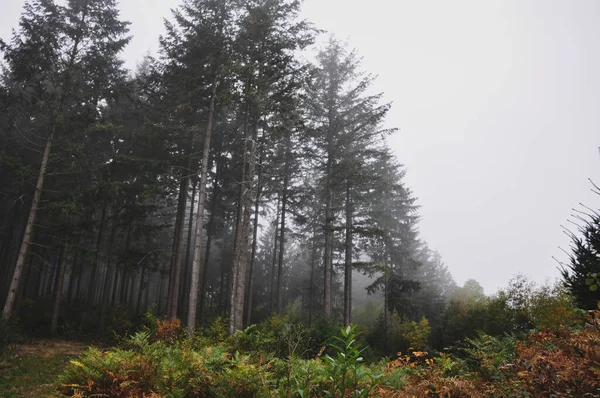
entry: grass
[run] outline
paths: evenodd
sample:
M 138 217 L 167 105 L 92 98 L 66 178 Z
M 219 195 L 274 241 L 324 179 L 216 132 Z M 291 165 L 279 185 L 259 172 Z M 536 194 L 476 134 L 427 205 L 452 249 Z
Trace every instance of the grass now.
M 88 346 L 78 342 L 54 340 L 40 340 L 29 344 L 20 344 L 16 346 L 10 356 L 5 360 L 0 362 L 0 397 L 60 397 L 58 380 L 58 376 L 62 373 L 69 360 L 81 354 Z

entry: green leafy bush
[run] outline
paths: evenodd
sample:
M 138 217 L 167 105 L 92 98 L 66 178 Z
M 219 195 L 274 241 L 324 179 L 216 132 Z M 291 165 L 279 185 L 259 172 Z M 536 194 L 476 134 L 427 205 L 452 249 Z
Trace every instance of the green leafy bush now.
M 323 386 L 322 392 L 329 397 L 342 397 L 346 396 L 346 392 L 350 391 L 352 397 L 368 397 L 372 389 L 377 385 L 381 375 L 372 373 L 363 363 L 365 361 L 361 355 L 361 350 L 357 340 L 358 334 L 356 330 L 356 326 L 348 326 L 344 329 L 341 329 L 341 338 L 336 336 L 337 344 L 332 344 L 336 351 L 335 356 L 325 355 L 325 371 L 329 382 L 327 386 Z M 303 397 L 308 396 L 305 391 L 299 390 L 300 395 Z

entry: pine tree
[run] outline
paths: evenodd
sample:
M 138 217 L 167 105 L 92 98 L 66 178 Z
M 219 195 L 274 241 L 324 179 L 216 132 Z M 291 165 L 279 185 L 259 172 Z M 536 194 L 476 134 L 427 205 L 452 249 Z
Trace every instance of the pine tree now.
M 9 69 L 9 83 L 16 92 L 16 102 L 28 106 L 22 117 L 23 125 L 19 127 L 29 135 L 44 138 L 45 143 L 36 186 L 23 239 L 3 312 L 3 318 L 7 320 L 11 316 L 32 240 L 52 148 L 55 140 L 63 140 L 75 132 L 78 122 L 87 117 L 110 92 L 113 82 L 124 75 L 118 55 L 127 43 L 127 23 L 120 21 L 114 0 L 70 0 L 65 7 L 56 5 L 52 0 L 38 0 L 27 4 L 21 17 L 20 30 L 14 33 L 10 44 L 2 43 L 2 50 Z
M 600 300 L 600 289 L 590 289 L 590 284 L 586 282 L 590 279 L 592 274 L 600 275 L 600 214 L 597 212 L 591 212 L 586 219 L 580 218 L 584 223 L 579 229 L 580 236 L 571 233 L 571 253 L 569 257 L 569 263 L 563 266 L 561 270 L 564 285 L 570 293 L 575 299 L 578 306 L 582 309 L 589 310 L 596 309 Z
M 383 137 L 395 130 L 382 129 L 381 124 L 390 108 L 390 104 L 380 104 L 382 94 L 368 95 L 367 92 L 373 80 L 373 76 L 362 74 L 359 69 L 359 59 L 354 52 L 348 52 L 343 44 L 331 38 L 325 49 L 319 53 L 314 81 L 309 89 L 307 103 L 313 135 L 314 156 L 323 159 L 319 164 L 322 174 L 322 195 L 325 203 L 324 216 L 324 311 L 327 316 L 332 316 L 333 251 L 336 230 L 345 230 L 344 249 L 345 253 L 344 266 L 344 321 L 347 325 L 351 320 L 351 281 L 354 243 L 352 238 L 356 232 L 354 214 L 360 206 L 362 192 L 368 191 L 367 185 L 373 180 L 373 176 L 367 174 L 372 170 L 367 167 L 378 155 Z M 341 212 L 344 217 L 343 226 L 336 226 L 337 216 Z

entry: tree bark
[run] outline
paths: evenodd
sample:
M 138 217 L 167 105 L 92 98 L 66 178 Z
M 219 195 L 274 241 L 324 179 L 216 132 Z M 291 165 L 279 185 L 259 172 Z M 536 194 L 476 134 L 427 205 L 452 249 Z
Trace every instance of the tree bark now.
M 54 129 L 47 138 L 34 195 L 19 254 L 3 310 L 2 319 L 7 321 L 12 315 L 15 301 L 19 288 L 23 271 L 25 267 L 26 260 L 28 255 L 33 233 L 34 226 L 36 219 L 48 165 L 49 158 L 54 137 Z
M 107 309 L 111 302 L 111 287 L 116 288 L 114 285 L 114 278 L 113 274 L 116 275 L 116 271 L 112 265 L 112 252 L 116 233 L 117 229 L 117 220 L 114 220 L 111 232 L 107 254 L 107 268 L 106 275 L 104 280 L 102 297 L 101 298 L 100 325 L 100 329 L 104 330 Z
M 344 271 L 345 275 L 344 292 L 344 325 L 349 325 L 352 321 L 352 248 L 353 242 L 352 242 L 353 214 L 351 192 L 350 186 L 346 186 L 346 203 L 345 210 L 346 214 L 345 249 L 345 258 Z
M 106 218 L 108 202 L 105 198 L 102 209 L 101 219 L 97 237 L 95 250 L 93 262 L 88 285 L 88 292 L 87 301 L 89 305 L 93 305 L 95 301 L 96 297 L 96 292 L 97 272 L 99 259 L 101 248 L 102 240 L 106 223 Z
M 333 230 L 332 199 L 332 188 L 331 186 L 332 162 L 329 158 L 327 162 L 326 193 L 325 223 L 324 238 L 325 236 L 324 258 L 324 313 L 326 317 L 331 317 L 332 313 L 332 295 L 331 291 L 332 287 L 332 264 L 333 242 Z
M 184 281 L 188 280 L 190 261 L 192 253 L 192 244 L 193 230 L 194 214 L 195 198 L 196 194 L 197 178 L 193 178 L 192 185 L 192 191 L 188 224 L 188 231 L 186 251 L 186 255 L 182 277 Z M 179 302 L 178 308 L 182 313 L 182 319 L 184 314 L 187 315 L 187 311 L 186 306 L 187 302 L 187 298 L 189 298 L 189 285 L 184 284 L 182 289 L 180 289 Z
M 279 252 L 277 286 L 277 312 L 280 316 L 283 315 L 283 268 L 285 249 L 286 210 L 288 196 L 289 170 L 291 153 L 289 133 L 285 143 L 286 146 L 285 153 L 284 180 L 282 189 L 281 222 L 279 246 Z
M 270 303 L 269 307 L 271 315 L 275 311 L 276 289 L 276 279 L 277 254 L 279 234 L 279 227 L 280 205 L 281 197 L 278 193 L 278 198 L 276 210 L 275 229 L 274 235 L 273 252 L 272 256 L 270 290 Z
M 60 312 L 60 306 L 62 298 L 63 285 L 67 262 L 68 257 L 69 245 L 67 240 L 63 245 L 63 249 L 60 263 L 58 273 L 57 281 L 55 289 L 55 299 L 54 303 L 53 312 L 50 331 L 53 336 L 57 333 L 58 320 Z
M 250 259 L 249 278 L 246 312 L 246 325 L 249 325 L 251 321 L 253 296 L 253 285 L 254 279 L 253 274 L 257 245 L 258 223 L 259 215 L 260 199 L 262 192 L 262 168 L 263 154 L 261 150 L 257 175 L 257 185 L 258 183 L 254 208 L 253 232 L 252 237 L 252 243 Z
M 171 264 L 169 281 L 167 299 L 167 318 L 172 318 L 177 316 L 177 304 L 179 293 L 179 286 L 181 258 L 183 247 L 183 240 L 185 221 L 185 214 L 187 198 L 188 184 L 188 179 L 187 174 L 181 178 L 180 185 L 177 212 L 174 239 L 173 250 L 171 258 Z
M 312 244 L 311 263 L 310 279 L 309 290 L 309 306 L 308 321 L 308 325 L 311 326 L 312 324 L 315 290 L 314 292 L 315 274 L 315 270 L 317 250 L 316 238 L 316 234 L 313 230 Z
M 200 177 L 198 205 L 196 216 L 196 237 L 194 247 L 194 257 L 193 262 L 189 298 L 187 328 L 187 333 L 189 339 L 193 336 L 196 325 L 197 304 L 199 284 L 201 257 L 201 250 L 203 242 L 205 205 L 208 168 L 208 161 L 215 106 L 217 83 L 217 76 L 216 73 L 212 84 L 208 118 L 204 139 L 202 163 Z
M 232 334 L 243 328 L 243 319 L 244 303 L 246 283 L 246 267 L 248 259 L 249 227 L 252 209 L 254 177 L 256 161 L 256 143 L 258 130 L 256 114 L 253 123 L 251 137 L 246 137 L 243 166 L 247 165 L 247 170 L 242 177 L 242 189 L 240 197 L 241 207 L 237 224 L 236 233 L 236 244 L 234 244 L 233 277 L 232 286 L 230 319 L 229 328 L 229 333 Z
M 206 305 L 205 303 L 208 283 L 208 270 L 213 236 L 215 233 L 215 227 L 216 211 L 219 188 L 219 175 L 221 168 L 218 159 L 216 162 L 216 171 L 214 179 L 214 184 L 211 202 L 211 206 L 209 220 L 207 227 L 207 235 L 205 252 L 205 256 L 200 276 L 201 280 L 200 285 L 199 300 L 199 307 L 198 320 L 200 325 L 204 324 L 205 309 Z M 218 294 L 222 295 L 221 290 Z M 224 265 L 221 270 L 224 270 Z

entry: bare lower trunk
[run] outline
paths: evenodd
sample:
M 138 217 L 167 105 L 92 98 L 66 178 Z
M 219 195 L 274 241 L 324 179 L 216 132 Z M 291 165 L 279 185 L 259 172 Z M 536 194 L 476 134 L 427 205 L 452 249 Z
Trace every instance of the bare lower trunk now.
M 60 306 L 62 298 L 63 285 L 65 272 L 66 270 L 68 254 L 69 247 L 68 246 L 68 240 L 63 245 L 63 249 L 60 264 L 59 266 L 57 280 L 55 290 L 55 298 L 52 317 L 51 326 L 51 334 L 55 335 L 57 331 L 58 321 L 59 316 L 60 312 Z
M 313 313 L 315 290 L 314 292 L 315 276 L 315 270 L 317 249 L 316 240 L 316 235 L 313 230 L 313 240 L 312 245 L 311 264 L 310 279 L 309 290 L 309 304 L 308 323 L 309 327 L 312 323 Z
M 116 271 L 114 266 L 112 266 L 112 251 L 116 233 L 117 230 L 116 219 L 113 223 L 109 244 L 107 254 L 107 268 L 106 275 L 104 280 L 103 289 L 101 300 L 100 325 L 100 329 L 104 330 L 107 309 L 111 302 L 111 288 L 114 284 L 113 275 L 116 275 Z
M 283 316 L 283 270 L 285 250 L 286 215 L 286 211 L 288 196 L 288 190 L 290 169 L 291 157 L 291 145 L 290 132 L 287 130 L 285 142 L 285 156 L 284 177 L 282 191 L 282 205 L 281 220 L 280 241 L 278 277 L 277 285 L 278 297 L 278 314 Z
M 352 227 L 353 229 L 352 220 L 352 205 L 351 190 L 349 185 L 346 190 L 346 204 L 345 208 L 346 214 L 345 259 L 344 270 L 345 281 L 344 286 L 344 325 L 349 325 L 352 321 L 351 317 L 352 309 L 352 243 Z
M 186 281 L 189 274 L 190 262 L 193 248 L 192 247 L 193 228 L 195 199 L 196 193 L 197 179 L 195 177 L 192 183 L 192 191 L 188 224 L 188 231 L 185 262 L 182 276 L 184 281 Z M 182 319 L 183 317 L 183 313 L 187 314 L 186 306 L 189 295 L 189 285 L 184 284 L 180 291 L 178 308 L 182 313 Z
M 257 247 L 258 225 L 260 201 L 260 197 L 262 192 L 262 184 L 261 180 L 262 174 L 262 150 L 258 168 L 257 177 L 258 185 L 254 207 L 254 215 L 253 226 L 252 243 L 250 259 L 249 278 L 246 312 L 246 325 L 250 324 L 252 313 L 253 291 L 253 285 L 254 279 L 253 275 L 256 252 Z
M 286 217 L 287 193 L 287 189 L 288 179 L 287 174 L 284 178 L 284 183 L 282 196 L 281 217 L 281 222 L 279 244 L 278 274 L 277 279 L 277 312 L 280 316 L 283 315 L 283 269 L 285 249 L 285 239 Z
M 167 300 L 167 318 L 172 318 L 177 316 L 177 308 L 179 292 L 179 284 L 181 264 L 181 256 L 183 248 L 183 239 L 185 222 L 185 213 L 187 197 L 188 183 L 188 177 L 184 176 L 181 181 L 178 202 L 176 228 L 174 238 L 173 251 L 171 259 L 171 265 L 169 285 Z
M 241 224 L 239 219 L 236 231 L 236 241 L 234 253 L 233 270 L 233 276 L 229 330 L 230 335 L 243 328 L 243 316 L 246 281 L 246 267 L 248 259 L 249 227 L 252 209 L 254 177 L 256 161 L 257 120 L 253 120 L 252 133 L 251 137 L 246 137 L 244 156 L 244 166 L 247 162 L 247 170 L 242 181 L 242 191 L 240 196 L 241 210 Z
M 142 270 L 140 278 L 140 280 L 137 297 L 135 311 L 137 317 L 140 313 L 141 304 L 142 298 L 143 290 L 149 288 L 146 286 L 144 286 L 144 281 L 146 277 L 146 272 L 147 266 L 145 260 L 142 265 Z
M 89 280 L 88 288 L 88 292 L 87 303 L 92 306 L 95 302 L 97 289 L 96 291 L 97 275 L 98 264 L 101 248 L 102 240 L 106 223 L 106 217 L 107 213 L 108 201 L 104 200 L 99 228 L 96 243 L 94 258 L 92 263 L 92 267 Z
M 271 275 L 270 288 L 270 304 L 269 308 L 271 313 L 273 313 L 275 309 L 276 285 L 276 279 L 277 253 L 279 234 L 279 223 L 280 201 L 281 198 L 279 194 L 278 197 L 276 212 L 275 227 L 273 249 L 271 269 L 270 277 Z
M 215 232 L 216 207 L 219 190 L 218 180 L 220 167 L 219 166 L 219 162 L 217 159 L 216 163 L 217 167 L 214 184 L 209 221 L 207 227 L 207 234 L 205 254 L 200 277 L 201 278 L 199 296 L 199 307 L 198 320 L 200 325 L 204 325 L 205 305 L 208 282 L 208 270 L 213 236 Z M 219 293 L 220 297 L 223 294 L 221 289 Z M 224 273 L 222 272 L 222 281 L 223 279 Z M 222 270 L 223 272 L 225 268 L 223 265 Z M 223 283 L 220 285 L 224 286 Z
M 187 333 L 189 339 L 193 336 L 196 325 L 197 304 L 199 284 L 201 257 L 201 250 L 203 242 L 206 189 L 208 170 L 208 161 L 215 105 L 217 81 L 216 75 L 212 83 L 211 96 L 206 131 L 204 139 L 203 151 L 199 190 L 198 207 L 196 215 L 196 236 L 194 248 L 194 255 L 190 287 L 187 326 Z
M 33 230 L 36 219 L 47 170 L 48 162 L 52 146 L 54 135 L 53 130 L 48 137 L 45 147 L 31 207 L 19 254 L 3 310 L 2 319 L 7 320 L 11 317 L 21 280 L 21 278 L 29 251 L 33 235 Z
M 327 178 L 326 196 L 325 223 L 325 229 L 324 233 L 325 237 L 324 258 L 324 313 L 326 317 L 331 317 L 332 313 L 332 296 L 331 292 L 332 286 L 332 263 L 333 241 L 333 231 L 332 200 L 332 192 L 330 178 Z M 331 165 L 328 161 L 328 173 L 331 173 Z

